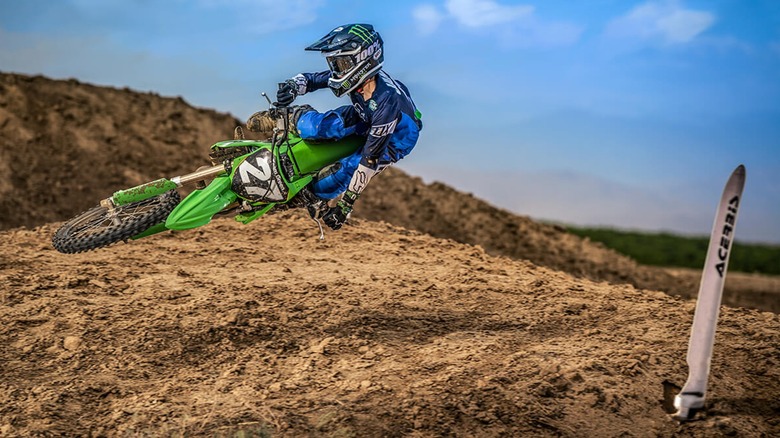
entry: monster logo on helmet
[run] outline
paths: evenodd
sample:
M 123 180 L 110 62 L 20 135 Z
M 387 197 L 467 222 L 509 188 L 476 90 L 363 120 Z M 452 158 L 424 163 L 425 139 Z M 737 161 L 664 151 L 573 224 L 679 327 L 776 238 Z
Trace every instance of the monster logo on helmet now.
M 330 88 L 338 98 L 354 90 L 368 79 L 378 73 L 382 66 L 384 60 L 383 43 L 381 36 L 368 24 L 351 24 L 337 27 L 319 40 L 306 48 L 306 50 L 322 52 L 326 58 L 331 74 L 328 84 Z

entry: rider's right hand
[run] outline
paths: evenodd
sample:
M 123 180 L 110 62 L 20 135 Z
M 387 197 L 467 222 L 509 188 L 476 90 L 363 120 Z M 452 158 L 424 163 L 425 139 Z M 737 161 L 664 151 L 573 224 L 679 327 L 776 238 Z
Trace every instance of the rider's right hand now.
M 294 80 L 290 79 L 280 84 L 277 93 L 277 106 L 285 107 L 291 104 L 294 100 L 297 95 L 296 90 L 297 86 Z

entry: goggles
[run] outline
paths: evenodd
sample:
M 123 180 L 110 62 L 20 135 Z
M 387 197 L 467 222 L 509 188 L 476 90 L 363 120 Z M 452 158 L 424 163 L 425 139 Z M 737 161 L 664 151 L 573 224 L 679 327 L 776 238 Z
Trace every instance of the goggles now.
M 353 56 L 349 54 L 338 53 L 340 54 L 326 55 L 326 58 L 329 68 L 336 78 L 342 77 L 353 69 L 356 65 Z

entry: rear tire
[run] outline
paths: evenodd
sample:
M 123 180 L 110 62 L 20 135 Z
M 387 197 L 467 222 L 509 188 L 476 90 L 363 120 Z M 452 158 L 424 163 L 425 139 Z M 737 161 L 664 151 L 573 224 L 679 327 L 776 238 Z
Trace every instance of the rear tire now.
M 143 232 L 155 225 L 162 223 L 181 200 L 180 196 L 177 191 L 173 190 L 155 197 L 116 207 L 110 214 L 106 207 L 101 206 L 95 207 L 75 217 L 62 225 L 53 236 L 52 243 L 55 249 L 63 253 L 76 253 L 95 249 L 106 246 L 119 241 L 123 241 Z

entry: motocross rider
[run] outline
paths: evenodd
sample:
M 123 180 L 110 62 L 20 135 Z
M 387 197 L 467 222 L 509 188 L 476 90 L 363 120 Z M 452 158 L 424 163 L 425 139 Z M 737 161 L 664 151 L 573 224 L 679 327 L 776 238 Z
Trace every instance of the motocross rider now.
M 320 172 L 310 186 L 301 191 L 300 195 L 307 200 L 309 213 L 315 218 L 320 217 L 332 230 L 338 230 L 351 214 L 355 202 L 373 176 L 410 153 L 417 141 L 422 127 L 421 114 L 417 109 L 406 86 L 382 70 L 384 55 L 382 37 L 368 24 L 351 24 L 337 27 L 304 50 L 323 52 L 330 70 L 316 73 L 301 73 L 281 84 L 277 94 L 277 106 L 289 106 L 297 96 L 328 87 L 338 97 L 348 95 L 353 103 L 320 114 L 308 105 L 294 106 L 289 110 L 291 126 L 303 139 L 315 141 L 336 140 L 355 134 L 366 138 L 363 147 Z M 247 128 L 255 132 L 270 134 L 276 124 L 267 111 L 259 111 L 247 119 Z M 335 206 L 327 201 L 336 199 L 342 195 Z

